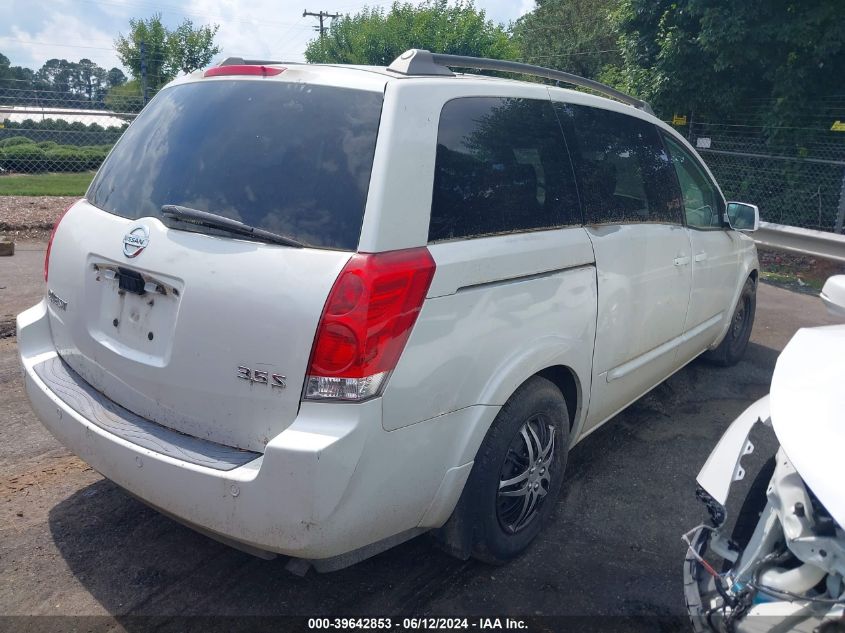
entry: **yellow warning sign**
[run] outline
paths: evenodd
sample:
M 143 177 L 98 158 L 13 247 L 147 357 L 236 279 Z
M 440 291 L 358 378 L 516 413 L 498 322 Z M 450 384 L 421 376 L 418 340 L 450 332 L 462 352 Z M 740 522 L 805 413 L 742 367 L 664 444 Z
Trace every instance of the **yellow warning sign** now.
M 687 115 L 680 116 L 682 115 L 673 114 L 672 125 L 678 126 L 687 125 Z
M 836 120 L 831 127 L 831 131 L 844 132 L 845 132 L 845 122 L 839 121 L 841 120 Z

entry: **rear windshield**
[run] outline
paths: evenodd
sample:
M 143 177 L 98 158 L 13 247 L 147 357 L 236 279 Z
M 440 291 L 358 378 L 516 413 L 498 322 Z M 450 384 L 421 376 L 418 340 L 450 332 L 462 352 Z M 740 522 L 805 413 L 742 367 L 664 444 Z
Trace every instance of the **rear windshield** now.
M 131 219 L 151 216 L 160 218 L 162 205 L 180 205 L 221 215 L 292 238 L 311 246 L 355 250 L 359 239 L 382 105 L 382 93 L 276 81 L 215 80 L 178 85 L 160 92 L 130 126 L 100 170 L 88 192 L 88 200 L 100 209 Z

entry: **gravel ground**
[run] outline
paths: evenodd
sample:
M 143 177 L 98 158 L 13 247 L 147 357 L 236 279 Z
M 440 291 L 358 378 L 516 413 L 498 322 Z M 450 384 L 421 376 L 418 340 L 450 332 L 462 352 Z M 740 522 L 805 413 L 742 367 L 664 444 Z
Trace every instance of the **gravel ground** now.
M 35 197 L 17 196 L 0 196 L 0 236 L 9 237 L 16 241 L 22 239 L 46 239 L 56 220 L 67 207 L 78 198 L 74 197 L 50 196 Z
M 38 302 L 44 295 L 43 274 L 43 264 L 46 245 L 43 240 L 35 241 L 17 240 L 14 257 L 0 257 L 0 339 L 15 336 L 15 315 Z

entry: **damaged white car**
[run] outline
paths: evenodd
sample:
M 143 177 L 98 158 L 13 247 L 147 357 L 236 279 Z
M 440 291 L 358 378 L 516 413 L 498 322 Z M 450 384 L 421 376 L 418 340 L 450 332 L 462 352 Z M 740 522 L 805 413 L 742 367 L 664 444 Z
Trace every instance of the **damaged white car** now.
M 730 425 L 698 475 L 698 496 L 707 506 L 712 525 L 701 525 L 683 536 L 689 547 L 684 564 L 685 598 L 695 631 L 819 631 L 845 631 L 845 401 L 845 325 L 800 329 L 782 352 L 776 364 L 770 394 L 753 404 Z M 780 446 L 756 476 L 738 514 L 732 533 L 727 533 L 729 509 L 725 507 L 731 485 L 746 475 L 741 459 L 755 450 L 748 436 L 755 425 L 762 424 L 775 433 Z M 845 318 L 845 275 L 829 278 L 821 295 L 831 314 Z

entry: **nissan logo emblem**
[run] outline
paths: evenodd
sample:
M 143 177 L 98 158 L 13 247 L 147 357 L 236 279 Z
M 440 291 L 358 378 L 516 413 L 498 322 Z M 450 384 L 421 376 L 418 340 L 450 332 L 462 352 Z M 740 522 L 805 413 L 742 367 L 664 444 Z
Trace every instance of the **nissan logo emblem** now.
M 134 228 L 127 233 L 123 239 L 123 251 L 125 256 L 129 258 L 133 258 L 139 255 L 149 244 L 149 229 L 145 226 L 141 225 Z

